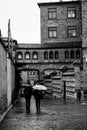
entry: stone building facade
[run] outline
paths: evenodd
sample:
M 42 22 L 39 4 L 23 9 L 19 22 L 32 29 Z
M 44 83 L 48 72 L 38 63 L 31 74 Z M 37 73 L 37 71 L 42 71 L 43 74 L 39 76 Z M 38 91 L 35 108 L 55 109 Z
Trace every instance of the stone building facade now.
M 82 42 L 83 56 L 83 84 L 85 91 L 86 89 L 85 93 L 87 94 L 87 1 L 86 0 L 82 0 L 81 2 L 80 0 L 81 4 L 82 18 Z
M 17 97 L 15 82 L 15 64 L 12 59 L 12 58 L 9 53 L 5 43 L 3 42 L 3 38 L 0 38 L 0 120 L 1 120 L 4 114 L 12 105 Z
M 79 1 L 73 1 L 68 2 L 58 2 L 40 3 L 38 4 L 40 8 L 41 18 L 41 43 L 54 43 L 56 42 L 57 44 L 63 42 L 72 42 L 72 41 L 74 42 L 81 41 L 81 12 L 80 8 L 81 10 L 81 5 Z M 52 32 L 52 36 L 51 34 Z
M 66 83 L 66 93 L 67 97 L 74 98 L 76 99 L 78 90 L 81 90 L 83 97 L 87 97 L 87 1 L 85 0 L 77 0 L 79 1 L 58 2 L 54 2 L 38 3 L 39 9 L 40 7 L 41 33 L 41 44 L 17 44 L 17 41 L 10 39 L 13 44 L 10 44 L 9 47 L 11 47 L 9 53 L 8 46 L 8 38 L 0 38 L 0 93 L 0 115 L 4 113 L 11 105 L 13 103 L 17 96 L 20 85 L 20 83 L 24 83 L 26 84 L 31 83 L 32 85 L 39 80 L 40 82 L 44 82 L 44 83 L 47 87 L 49 91 L 49 93 L 52 93 L 54 97 L 55 96 L 61 97 L 63 95 L 64 89 L 64 80 Z
M 30 77 L 34 77 L 34 70 L 38 70 L 39 72 L 38 74 L 39 80 L 43 80 L 47 81 L 46 84 L 47 85 L 52 87 L 49 87 L 53 90 L 57 91 L 58 90 L 58 86 L 60 86 L 61 92 L 60 90 L 57 92 L 62 93 L 63 85 L 64 84 L 58 85 L 61 81 L 61 78 L 59 81 L 59 77 L 63 77 L 62 78 L 62 81 L 66 79 L 67 89 L 73 97 L 73 93 L 75 94 L 74 97 L 76 97 L 77 90 L 80 89 L 84 89 L 80 86 L 86 86 L 86 81 L 82 81 L 85 85 L 84 84 L 80 82 L 81 78 L 79 79 L 80 76 L 85 77 L 84 80 L 86 77 L 86 59 L 87 54 L 86 39 L 87 39 L 86 35 L 86 29 L 87 17 L 86 19 L 87 11 L 87 1 L 85 0 L 81 0 L 83 1 L 77 0 L 79 1 L 58 2 L 54 2 L 38 3 L 38 5 L 40 9 L 41 31 L 41 44 L 18 44 L 16 48 L 16 64 L 18 69 L 21 70 L 27 70 L 30 75 Z M 66 73 L 65 74 L 61 71 L 66 68 L 68 68 Z M 53 72 L 57 72 L 56 76 L 51 74 L 55 73 Z M 62 76 L 58 74 L 62 72 Z M 71 78 L 72 79 L 74 80 L 72 82 Z
M 0 114 L 6 110 L 7 106 L 7 68 L 6 55 L 6 51 L 4 46 L 1 40 L 0 42 Z
M 61 80 L 62 79 L 58 79 L 59 74 L 61 73 L 60 70 L 63 67 L 61 66 L 65 66 L 71 70 L 75 71 L 74 70 L 73 63 L 75 60 L 81 60 L 82 56 L 82 50 L 81 31 L 81 14 L 80 10 L 81 6 L 79 2 L 54 2 L 52 3 L 40 3 L 38 4 L 40 8 L 41 16 L 41 44 L 18 44 L 16 48 L 16 62 L 17 68 L 21 69 L 27 72 L 28 73 L 27 76 L 28 78 L 29 76 L 30 80 L 37 80 L 37 77 L 36 79 L 34 78 L 35 76 L 34 72 L 37 70 L 39 72 L 38 75 L 38 80 L 44 80 L 46 85 L 51 88 L 52 88 L 53 91 L 58 91 L 58 93 L 59 95 L 62 91 L 62 82 L 60 85 L 58 85 Z M 51 74 L 55 72 L 57 72 L 57 73 L 56 77 L 52 76 Z M 59 90 L 57 87 L 59 86 Z

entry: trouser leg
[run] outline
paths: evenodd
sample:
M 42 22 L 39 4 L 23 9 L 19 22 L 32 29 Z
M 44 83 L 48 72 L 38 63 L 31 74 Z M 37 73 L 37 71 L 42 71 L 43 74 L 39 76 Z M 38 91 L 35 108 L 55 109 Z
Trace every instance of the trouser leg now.
M 36 99 L 36 108 L 38 114 L 38 101 Z
M 30 112 L 30 99 L 26 99 L 26 111 L 29 112 Z
M 40 113 L 40 100 L 36 100 L 36 105 L 37 113 Z
M 38 110 L 40 114 L 40 99 L 38 102 Z

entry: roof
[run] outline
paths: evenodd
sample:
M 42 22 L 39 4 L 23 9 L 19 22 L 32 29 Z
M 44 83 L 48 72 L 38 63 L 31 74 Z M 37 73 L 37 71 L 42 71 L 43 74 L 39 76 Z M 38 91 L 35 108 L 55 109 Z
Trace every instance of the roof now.
M 54 5 L 62 5 L 65 4 L 63 5 L 68 4 L 76 4 L 80 3 L 79 0 L 73 1 L 69 0 L 71 1 L 66 1 L 60 0 L 62 1 L 52 2 L 44 2 L 38 3 L 39 8 L 41 6 Z
M 8 37 L 3 37 L 1 38 L 3 42 L 8 42 Z M 15 41 L 16 46 L 17 44 L 17 40 L 16 40 L 12 38 L 11 39 L 14 43 Z
M 2 38 L 0 38 L 0 42 L 3 46 L 6 51 L 7 51 L 5 46 L 2 40 Z
M 58 43 L 50 43 L 36 44 L 19 44 L 17 45 L 17 49 L 21 49 L 19 48 L 24 49 L 50 49 L 63 48 L 61 49 L 66 48 L 81 48 L 82 46 L 82 42 L 62 42 Z
M 32 44 L 34 43 L 30 44 L 31 43 L 27 44 L 26 43 L 24 44 L 19 44 L 15 47 L 18 49 L 34 49 L 41 48 L 40 45 L 41 44 Z
M 74 61 L 73 64 L 74 65 L 81 65 L 82 63 L 81 59 L 78 59 Z

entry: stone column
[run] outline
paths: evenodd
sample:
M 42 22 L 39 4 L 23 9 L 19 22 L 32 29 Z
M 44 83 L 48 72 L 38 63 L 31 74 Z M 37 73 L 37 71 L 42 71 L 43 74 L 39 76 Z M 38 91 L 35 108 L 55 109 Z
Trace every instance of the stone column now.
M 77 63 L 77 60 L 74 64 L 74 68 L 75 78 L 75 98 L 77 101 L 77 92 L 80 88 L 80 65 L 81 64 Z

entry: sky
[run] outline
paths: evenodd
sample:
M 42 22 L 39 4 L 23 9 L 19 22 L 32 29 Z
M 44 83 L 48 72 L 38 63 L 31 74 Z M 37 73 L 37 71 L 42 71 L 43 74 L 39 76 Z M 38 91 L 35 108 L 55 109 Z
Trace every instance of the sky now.
M 41 43 L 40 34 L 40 9 L 37 4 L 37 3 L 46 2 L 54 2 L 54 1 L 56 2 L 57 0 L 0 0 L 0 26 L 1 32 L 3 37 L 7 37 L 8 35 L 8 20 L 10 19 L 11 36 L 13 39 L 17 40 L 18 43 Z

